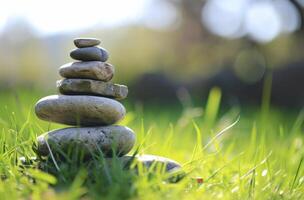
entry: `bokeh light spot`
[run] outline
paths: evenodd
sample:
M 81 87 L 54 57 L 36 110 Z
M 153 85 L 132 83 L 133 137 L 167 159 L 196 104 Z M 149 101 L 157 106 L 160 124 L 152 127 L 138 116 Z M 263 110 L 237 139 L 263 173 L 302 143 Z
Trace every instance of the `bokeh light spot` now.
M 241 80 L 248 83 L 253 83 L 257 82 L 261 80 L 265 72 L 266 68 L 265 60 L 263 56 L 259 52 L 259 51 L 252 49 L 248 49 L 241 51 L 237 57 L 234 64 L 234 70 L 237 77 Z

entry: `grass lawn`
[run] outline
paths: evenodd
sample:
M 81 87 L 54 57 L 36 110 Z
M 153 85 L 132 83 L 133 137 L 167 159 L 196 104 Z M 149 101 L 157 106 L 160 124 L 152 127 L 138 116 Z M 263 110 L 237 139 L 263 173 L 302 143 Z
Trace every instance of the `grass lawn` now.
M 26 90 L 1 92 L 0 97 L 0 126 L 1 130 L 0 145 L 0 199 L 86 199 L 181 199 L 304 199 L 304 140 L 303 129 L 304 111 L 284 111 L 270 106 L 266 96 L 261 107 L 241 107 L 223 108 L 219 107 L 221 95 L 219 90 L 215 89 L 210 92 L 208 103 L 202 103 L 196 107 L 186 106 L 182 109 L 169 108 L 162 105 L 156 106 L 147 106 L 129 102 L 123 102 L 127 107 L 128 113 L 125 118 L 120 124 L 126 125 L 134 130 L 137 136 L 137 143 L 131 154 L 138 148 L 138 154 L 154 154 L 171 158 L 183 164 L 186 177 L 177 183 L 168 183 L 165 175 L 158 172 L 152 173 L 145 170 L 140 170 L 138 175 L 117 165 L 110 168 L 106 166 L 90 171 L 83 165 L 72 160 L 67 164 L 60 164 L 58 170 L 54 169 L 55 176 L 37 169 L 37 163 L 33 163 L 30 167 L 23 169 L 18 165 L 18 158 L 22 156 L 30 157 L 35 155 L 32 146 L 37 136 L 46 131 L 62 127 L 61 125 L 40 121 L 34 114 L 33 107 L 38 99 L 49 94 L 45 91 L 34 91 Z M 197 178 L 203 178 L 202 184 L 197 182 Z

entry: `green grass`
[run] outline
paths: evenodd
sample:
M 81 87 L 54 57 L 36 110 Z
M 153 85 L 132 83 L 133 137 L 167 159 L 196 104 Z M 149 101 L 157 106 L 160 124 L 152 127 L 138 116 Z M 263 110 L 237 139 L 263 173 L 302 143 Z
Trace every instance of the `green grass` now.
M 304 111 L 285 111 L 269 106 L 269 98 L 266 93 L 261 107 L 240 107 L 220 108 L 221 94 L 219 89 L 215 89 L 210 92 L 208 103 L 201 102 L 195 107 L 188 103 L 183 103 L 183 109 L 168 108 L 163 105 L 150 106 L 127 102 L 128 113 L 121 124 L 126 125 L 133 129 L 137 135 L 137 143 L 130 155 L 139 147 L 138 153 L 154 154 L 171 158 L 183 164 L 184 169 L 187 174 L 185 178 L 174 184 L 166 182 L 166 175 L 158 172 L 152 173 L 141 168 L 138 175 L 121 167 L 118 162 L 111 167 L 102 164 L 104 159 L 97 159 L 93 165 L 93 169 L 88 170 L 88 166 L 76 160 L 70 160 L 68 164 L 58 163 L 59 169 L 54 169 L 53 175 L 38 170 L 36 162 L 27 168 L 23 169 L 18 166 L 18 158 L 22 156 L 30 157 L 35 155 L 32 146 L 37 136 L 49 130 L 64 127 L 60 125 L 42 121 L 36 118 L 33 111 L 33 106 L 38 99 L 49 94 L 48 92 L 21 90 L 17 92 L 7 91 L 0 94 L 0 132 L 0 199 L 93 199 L 195 199 L 304 199 L 304 140 L 303 129 Z M 198 177 L 204 178 L 202 185 L 195 182 Z

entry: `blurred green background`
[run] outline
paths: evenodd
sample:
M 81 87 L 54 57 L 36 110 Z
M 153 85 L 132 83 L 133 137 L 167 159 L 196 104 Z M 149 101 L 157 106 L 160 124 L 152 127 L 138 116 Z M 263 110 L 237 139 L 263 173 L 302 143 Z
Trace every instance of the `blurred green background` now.
M 273 104 L 287 106 L 303 106 L 304 96 L 302 91 L 304 72 L 304 33 L 302 28 L 303 0 L 278 0 L 274 1 L 238 0 L 149 0 L 106 1 L 88 0 L 85 5 L 70 1 L 46 1 L 30 0 L 24 1 L 14 0 L 2 2 L 0 18 L 0 87 L 3 91 L 24 87 L 55 91 L 55 81 L 60 79 L 57 69 L 62 65 L 73 60 L 69 56 L 70 50 L 74 48 L 72 40 L 76 37 L 96 37 L 101 39 L 102 44 L 110 53 L 110 62 L 116 67 L 115 82 L 126 84 L 130 86 L 130 97 L 140 101 L 156 100 L 170 102 L 178 102 L 186 98 L 188 94 L 199 99 L 205 98 L 211 87 L 218 86 L 223 90 L 224 100 L 227 104 L 254 103 L 260 103 L 265 77 L 269 76 L 272 83 Z
M 87 198 L 82 195 L 88 191 L 88 199 L 95 196 L 105 199 L 121 199 L 126 196 L 133 199 L 297 199 L 303 199 L 304 177 L 303 172 L 304 148 L 303 128 L 304 116 L 304 37 L 303 24 L 304 0 L 88 0 L 80 2 L 71 0 L 12 0 L 0 2 L 0 127 L 2 131 L 0 139 L 0 199 L 56 199 L 60 196 L 64 199 Z M 110 52 L 109 62 L 117 68 L 113 82 L 128 85 L 129 97 L 122 102 L 128 112 L 120 124 L 133 128 L 137 139 L 133 152 L 139 147 L 140 154 L 154 154 L 168 157 L 180 162 L 189 174 L 181 183 L 174 185 L 164 183 L 163 179 L 151 179 L 149 174 L 140 175 L 130 182 L 124 171 L 113 171 L 114 182 L 107 182 L 102 169 L 93 185 L 82 184 L 85 179 L 75 175 L 76 165 L 70 165 L 75 171 L 63 168 L 68 172 L 66 186 L 68 191 L 55 191 L 49 185 L 56 180 L 41 172 L 30 170 L 21 171 L 17 165 L 18 156 L 30 157 L 36 155 L 32 147 L 39 134 L 64 126 L 40 120 L 34 114 L 34 104 L 42 97 L 56 93 L 56 80 L 61 79 L 57 69 L 65 63 L 73 62 L 68 53 L 74 48 L 73 41 L 74 37 L 95 37 L 101 39 L 101 45 Z M 196 177 L 201 177 L 204 182 L 200 185 L 193 184 Z M 56 177 L 58 182 L 60 188 L 61 178 Z

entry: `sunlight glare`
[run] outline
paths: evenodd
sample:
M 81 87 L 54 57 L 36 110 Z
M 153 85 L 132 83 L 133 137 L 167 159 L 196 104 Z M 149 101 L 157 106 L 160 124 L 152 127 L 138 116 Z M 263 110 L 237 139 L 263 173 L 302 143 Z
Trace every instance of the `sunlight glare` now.
M 20 0 L 3 1 L 0 10 L 0 27 L 11 18 L 17 17 L 22 17 L 28 21 L 40 32 L 47 34 L 63 31 L 70 31 L 83 29 L 92 27 L 93 26 L 104 26 L 108 27 L 122 25 L 126 23 L 132 23 L 140 19 L 147 4 L 148 0 L 110 0 L 112 1 L 104 0 L 87 0 L 81 3 L 73 0 L 50 0 L 46 1 L 36 0 L 28 0 L 26 1 Z

